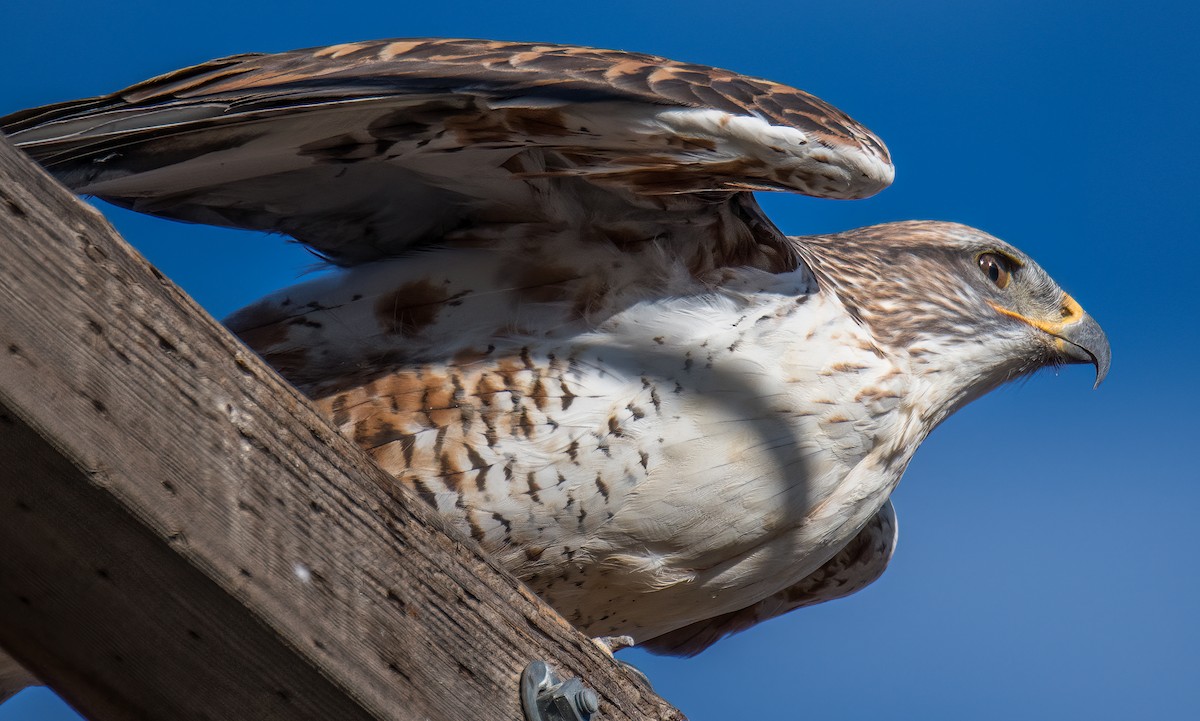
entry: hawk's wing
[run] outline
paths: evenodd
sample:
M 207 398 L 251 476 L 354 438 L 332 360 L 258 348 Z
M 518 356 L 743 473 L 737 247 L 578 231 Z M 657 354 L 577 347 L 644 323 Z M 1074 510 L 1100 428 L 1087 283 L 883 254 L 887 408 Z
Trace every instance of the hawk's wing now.
M 787 190 L 834 198 L 867 197 L 889 184 L 893 173 L 887 150 L 875 136 L 837 109 L 799 90 L 726 71 L 639 54 L 566 46 L 472 40 L 416 39 L 356 43 L 269 55 L 238 55 L 180 70 L 105 96 L 27 110 L 0 119 L 4 133 L 75 190 L 141 211 L 182 220 L 287 233 L 341 264 L 360 262 L 438 239 L 453 229 L 497 222 L 527 222 L 532 211 L 544 215 L 562 190 L 536 179 L 575 178 L 620 200 L 607 211 L 651 212 L 671 204 L 670 196 L 717 191 L 726 201 L 740 190 Z M 590 196 L 576 201 L 575 208 L 597 204 Z
M 894 509 L 890 499 L 858 534 L 837 554 L 816 571 L 795 584 L 746 608 L 689 625 L 637 644 L 653 653 L 680 656 L 696 655 L 724 637 L 746 630 L 762 622 L 799 608 L 837 599 L 853 594 L 878 579 L 885 569 L 893 554 L 898 530 Z

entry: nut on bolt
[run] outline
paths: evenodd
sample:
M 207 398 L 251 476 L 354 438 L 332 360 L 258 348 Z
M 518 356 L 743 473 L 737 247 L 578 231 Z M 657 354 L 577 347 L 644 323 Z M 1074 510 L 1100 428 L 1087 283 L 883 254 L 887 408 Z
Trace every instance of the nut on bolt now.
M 527 721 L 590 721 L 599 709 L 600 700 L 596 691 L 585 687 L 579 678 L 561 679 L 545 661 L 532 661 L 522 672 L 520 692 L 522 707 Z

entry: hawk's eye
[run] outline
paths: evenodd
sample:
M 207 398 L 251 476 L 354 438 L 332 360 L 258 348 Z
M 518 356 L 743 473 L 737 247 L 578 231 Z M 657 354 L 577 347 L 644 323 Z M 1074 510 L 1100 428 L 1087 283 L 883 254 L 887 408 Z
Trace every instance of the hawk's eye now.
M 1009 261 L 1004 257 L 994 253 L 986 253 L 978 257 L 979 267 L 985 276 L 1000 289 L 1006 288 L 1011 281 L 1012 275 Z

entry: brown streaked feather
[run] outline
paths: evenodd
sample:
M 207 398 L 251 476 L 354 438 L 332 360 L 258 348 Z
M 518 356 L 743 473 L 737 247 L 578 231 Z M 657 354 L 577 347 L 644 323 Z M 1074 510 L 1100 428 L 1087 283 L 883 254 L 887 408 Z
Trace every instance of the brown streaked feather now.
M 218 59 L 164 74 L 108 95 L 20 111 L 0 119 L 5 134 L 16 135 L 68 119 L 197 100 L 228 103 L 226 112 L 240 113 L 300 106 L 348 96 L 373 97 L 407 94 L 478 94 L 493 97 L 537 97 L 574 102 L 631 101 L 756 115 L 778 125 L 813 133 L 827 146 L 852 145 L 889 163 L 891 158 L 883 142 L 843 112 L 805 91 L 725 70 L 638 53 L 575 46 L 464 39 L 429 38 L 352 43 L 273 54 L 248 53 Z
M 461 39 L 423 38 L 352 43 L 273 54 L 243 54 L 214 60 L 156 77 L 104 97 L 16 113 L 5 120 L 6 132 L 18 132 L 106 102 L 112 107 L 147 106 L 167 101 L 200 98 L 238 102 L 261 108 L 264 101 L 275 107 L 309 102 L 331 89 L 336 96 L 351 88 L 380 93 L 415 92 L 445 93 L 465 90 L 493 95 L 538 95 L 582 102 L 623 100 L 752 113 L 776 123 L 814 133 L 833 146 L 853 142 L 889 161 L 887 150 L 879 140 L 844 113 L 812 95 L 778 83 L 747 77 L 730 71 L 638 53 L 564 45 Z
M 839 110 L 802 91 L 727 71 L 634 53 L 557 45 L 445 39 L 413 39 L 355 43 L 269 55 L 249 54 L 218 59 L 151 79 L 109 95 L 18 112 L 0 120 L 1 129 L 72 188 L 136 210 L 179 220 L 286 233 L 341 265 L 362 262 L 441 240 L 445 233 L 505 213 L 515 222 L 540 222 L 541 197 L 576 184 L 617 196 L 608 213 L 673 207 L 673 195 L 715 193 L 725 200 L 747 190 L 789 190 L 833 197 L 861 197 L 876 192 L 890 180 L 890 160 L 882 142 Z M 755 130 L 729 131 L 732 117 L 801 132 L 804 139 L 786 153 Z M 713 119 L 659 127 L 656 113 L 674 108 L 716 113 Z

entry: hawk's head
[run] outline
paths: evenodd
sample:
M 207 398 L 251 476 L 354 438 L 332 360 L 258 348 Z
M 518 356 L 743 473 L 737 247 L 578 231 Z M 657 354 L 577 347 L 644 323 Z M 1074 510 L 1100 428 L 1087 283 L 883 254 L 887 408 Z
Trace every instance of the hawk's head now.
M 950 397 L 944 398 L 946 413 L 1003 383 L 1044 367 L 1089 362 L 1095 366 L 1097 386 L 1109 369 L 1110 349 L 1101 327 L 1026 254 L 982 231 L 950 222 L 901 222 L 862 228 L 832 235 L 798 238 L 799 252 L 818 278 L 824 292 L 832 292 L 885 350 L 912 358 L 913 370 L 939 374 Z

